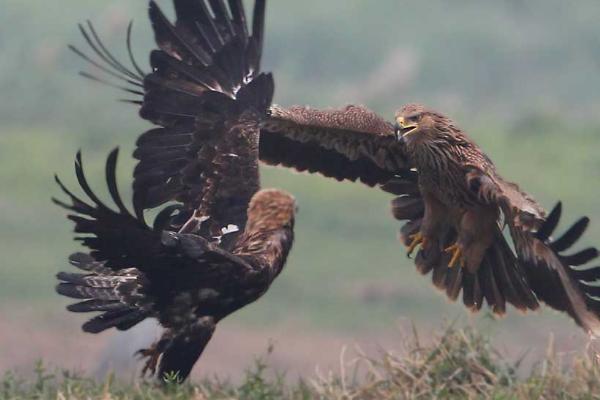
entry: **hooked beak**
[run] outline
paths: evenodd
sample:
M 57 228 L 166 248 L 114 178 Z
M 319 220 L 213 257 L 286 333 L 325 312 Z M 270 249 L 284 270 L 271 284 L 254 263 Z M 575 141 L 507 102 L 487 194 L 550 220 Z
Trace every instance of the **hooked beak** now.
M 404 142 L 406 137 L 411 133 L 417 129 L 417 124 L 411 123 L 407 123 L 404 117 L 400 117 L 396 119 L 395 129 L 396 137 L 399 142 Z

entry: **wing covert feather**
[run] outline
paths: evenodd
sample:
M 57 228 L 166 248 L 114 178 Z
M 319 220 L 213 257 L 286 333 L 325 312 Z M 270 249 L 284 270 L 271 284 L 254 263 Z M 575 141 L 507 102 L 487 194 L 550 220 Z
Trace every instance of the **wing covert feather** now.
M 408 171 L 410 167 L 402 145 L 396 139 L 393 126 L 375 113 L 362 106 L 349 105 L 341 109 L 318 110 L 313 108 L 296 106 L 288 108 L 277 106 L 271 107 L 269 119 L 262 125 L 260 144 L 260 157 L 263 162 L 272 165 L 282 165 L 295 168 L 300 171 L 316 172 L 340 180 L 361 181 L 371 186 L 386 183 L 391 177 Z

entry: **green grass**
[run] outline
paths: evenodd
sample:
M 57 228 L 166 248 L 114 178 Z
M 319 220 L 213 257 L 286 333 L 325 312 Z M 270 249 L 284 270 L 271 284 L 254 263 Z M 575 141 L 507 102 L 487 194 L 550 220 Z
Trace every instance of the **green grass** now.
M 494 347 L 488 337 L 472 329 L 460 329 L 450 326 L 437 334 L 434 339 L 424 342 L 416 331 L 404 339 L 399 354 L 381 350 L 378 357 L 367 357 L 358 349 L 352 352 L 341 352 L 339 370 L 304 377 L 299 382 L 291 382 L 269 366 L 269 352 L 248 368 L 241 382 L 235 383 L 217 378 L 178 385 L 176 376 L 165 377 L 163 385 L 147 381 L 125 382 L 111 374 L 102 381 L 96 381 L 75 373 L 48 369 L 40 362 L 35 368 L 32 378 L 21 378 L 13 373 L 7 373 L 0 381 L 0 399 L 91 399 L 111 400 L 176 399 L 180 400 L 239 399 L 249 400 L 302 399 L 468 399 L 480 398 L 497 399 L 600 399 L 600 369 L 597 364 L 596 355 L 580 354 L 568 357 L 555 353 L 551 340 L 545 357 L 534 362 L 532 367 L 526 369 L 521 366 L 523 359 L 510 360 Z

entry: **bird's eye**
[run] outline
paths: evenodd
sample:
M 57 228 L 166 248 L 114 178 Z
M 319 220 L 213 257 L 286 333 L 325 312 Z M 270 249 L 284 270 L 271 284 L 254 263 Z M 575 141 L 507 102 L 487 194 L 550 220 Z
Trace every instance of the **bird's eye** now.
M 419 121 L 421 116 L 419 115 L 421 114 L 417 114 L 409 116 L 406 118 L 407 122 L 414 123 L 420 122 Z

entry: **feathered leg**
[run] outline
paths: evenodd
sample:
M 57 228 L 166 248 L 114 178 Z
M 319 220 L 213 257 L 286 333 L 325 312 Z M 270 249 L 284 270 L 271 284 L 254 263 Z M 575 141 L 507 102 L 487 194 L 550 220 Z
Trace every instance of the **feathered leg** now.
M 450 227 L 448 219 L 450 214 L 445 206 L 434 197 L 425 193 L 423 196 L 424 202 L 424 216 L 422 221 L 420 230 L 418 233 L 422 249 L 425 253 L 427 255 L 430 249 L 436 253 L 442 249 L 445 236 L 447 235 L 449 227 Z
M 176 375 L 179 380 L 185 380 L 190 373 L 195 363 L 201 355 L 213 335 L 216 325 L 215 320 L 211 317 L 204 317 L 199 320 L 193 325 L 186 327 L 185 331 L 173 335 L 169 340 L 162 354 L 159 367 L 159 377 L 162 378 L 168 375 Z

